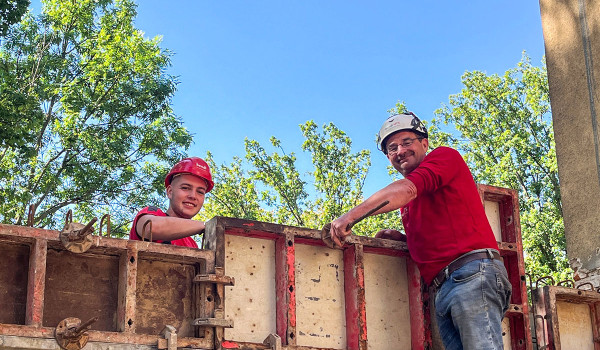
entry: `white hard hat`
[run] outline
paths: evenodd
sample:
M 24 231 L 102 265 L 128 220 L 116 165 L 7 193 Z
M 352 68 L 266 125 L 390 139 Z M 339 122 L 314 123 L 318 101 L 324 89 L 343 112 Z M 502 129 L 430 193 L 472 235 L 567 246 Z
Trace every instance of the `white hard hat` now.
M 378 148 L 385 154 L 386 153 L 385 144 L 387 138 L 394 133 L 400 131 L 411 131 L 424 138 L 428 138 L 428 132 L 421 120 L 412 112 L 407 112 L 390 116 L 383 124 L 378 134 L 377 141 Z

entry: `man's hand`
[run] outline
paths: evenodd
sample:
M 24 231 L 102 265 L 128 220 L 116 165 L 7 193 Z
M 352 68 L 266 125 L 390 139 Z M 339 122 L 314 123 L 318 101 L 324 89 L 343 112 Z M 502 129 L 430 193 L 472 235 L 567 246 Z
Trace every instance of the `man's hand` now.
M 348 226 L 352 221 L 348 219 L 348 215 L 345 214 L 337 219 L 331 222 L 331 228 L 330 232 L 331 238 L 336 245 L 341 248 L 346 237 L 352 234 L 352 230 L 347 230 Z
M 375 236 L 375 238 L 380 238 L 406 242 L 407 239 L 405 234 L 404 234 L 399 231 L 391 229 L 383 229 L 378 232 Z

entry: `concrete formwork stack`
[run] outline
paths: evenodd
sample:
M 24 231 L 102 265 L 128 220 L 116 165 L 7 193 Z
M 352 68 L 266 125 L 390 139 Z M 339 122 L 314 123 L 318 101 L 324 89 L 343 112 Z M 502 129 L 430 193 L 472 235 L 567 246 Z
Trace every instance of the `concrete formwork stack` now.
M 182 348 L 205 349 L 434 349 L 439 347 L 432 332 L 428 289 L 422 283 L 418 269 L 411 259 L 405 243 L 359 236 L 351 236 L 342 249 L 329 249 L 321 239 L 321 232 L 317 230 L 217 216 L 208 222 L 202 249 L 195 249 L 95 235 L 86 235 L 84 247 L 72 247 L 81 238 L 77 234 L 20 226 L 0 225 L 0 287 L 0 349 L 113 349 L 170 349 Z M 513 285 L 512 303 L 504 323 L 506 349 L 532 349 L 518 210 L 518 199 L 515 191 L 480 184 L 479 190 Z

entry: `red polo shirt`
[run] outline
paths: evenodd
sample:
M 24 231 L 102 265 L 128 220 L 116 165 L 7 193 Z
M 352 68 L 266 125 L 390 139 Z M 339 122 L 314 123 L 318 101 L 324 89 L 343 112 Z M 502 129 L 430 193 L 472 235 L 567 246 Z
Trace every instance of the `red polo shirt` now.
M 406 233 L 408 246 L 411 257 L 417 264 L 425 281 L 428 285 L 438 272 L 456 258 L 463 254 L 476 249 L 488 248 L 499 249 L 496 240 L 486 216 L 484 207 L 471 172 L 459 152 L 449 147 L 439 147 L 427 154 L 421 164 L 405 178 L 414 183 L 417 189 L 417 197 L 401 210 L 403 223 Z

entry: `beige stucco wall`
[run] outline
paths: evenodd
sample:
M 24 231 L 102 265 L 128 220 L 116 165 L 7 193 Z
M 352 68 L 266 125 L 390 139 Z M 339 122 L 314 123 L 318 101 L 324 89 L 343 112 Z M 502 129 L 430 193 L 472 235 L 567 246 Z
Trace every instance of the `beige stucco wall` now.
M 597 117 L 600 112 L 599 86 L 600 72 L 600 0 L 540 0 L 540 6 L 546 53 L 551 104 L 555 136 L 568 256 L 570 260 L 579 259 L 584 269 L 591 270 L 600 266 L 600 206 L 600 124 Z

